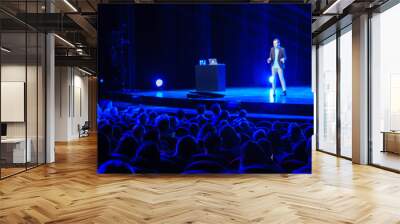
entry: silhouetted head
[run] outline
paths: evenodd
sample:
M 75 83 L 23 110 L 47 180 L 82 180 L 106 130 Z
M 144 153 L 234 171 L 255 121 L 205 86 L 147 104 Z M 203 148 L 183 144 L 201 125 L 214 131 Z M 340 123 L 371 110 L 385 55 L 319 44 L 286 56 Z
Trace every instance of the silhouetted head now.
M 253 140 L 257 141 L 262 138 L 266 138 L 266 132 L 262 129 L 257 129 L 253 134 Z
M 196 109 L 198 114 L 201 115 L 203 115 L 205 112 L 206 108 L 204 104 L 199 104 Z
M 159 115 L 156 119 L 156 125 L 158 129 L 161 133 L 167 132 L 170 128 L 170 120 L 168 115 L 164 114 L 163 115 Z
M 197 153 L 197 144 L 195 140 L 192 136 L 185 136 L 181 138 L 177 141 L 175 156 L 176 156 L 183 159 L 188 159 L 193 155 Z
M 241 109 L 239 112 L 238 116 L 241 118 L 246 118 L 247 116 L 247 111 L 245 109 Z
M 219 103 L 216 103 L 212 104 L 211 108 L 210 108 L 212 112 L 214 115 L 215 116 L 219 116 L 220 112 L 221 112 L 221 108 Z
M 157 118 L 158 115 L 157 112 L 153 111 L 152 110 L 149 114 L 149 122 L 153 124 L 154 123 L 156 118 Z
M 144 113 L 140 113 L 137 118 L 137 124 L 141 125 L 145 125 L 143 126 L 147 125 L 148 121 L 148 116 L 147 114 L 143 112 Z
M 191 135 L 193 136 L 197 136 L 199 131 L 199 127 L 198 124 L 194 123 L 191 123 L 189 128 L 190 130 Z
M 179 120 L 183 120 L 185 117 L 185 112 L 181 109 L 179 109 L 176 114 L 176 116 Z
M 230 116 L 230 113 L 226 110 L 222 110 L 220 114 L 219 120 L 229 120 Z
M 111 174 L 130 173 L 135 173 L 135 169 L 128 163 L 118 160 L 111 160 L 104 163 L 99 167 L 97 172 L 100 174 Z
M 291 139 L 296 140 L 302 140 L 304 139 L 304 135 L 300 127 L 295 123 L 291 123 L 288 128 L 288 134 L 290 135 Z

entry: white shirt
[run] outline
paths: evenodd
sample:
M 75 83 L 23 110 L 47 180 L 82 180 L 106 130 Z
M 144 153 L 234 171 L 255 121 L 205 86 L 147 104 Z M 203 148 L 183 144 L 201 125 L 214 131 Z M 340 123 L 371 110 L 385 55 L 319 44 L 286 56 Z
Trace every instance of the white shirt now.
M 274 58 L 274 62 L 272 67 L 275 68 L 280 68 L 279 61 L 278 62 L 279 58 L 278 59 L 279 52 L 279 48 L 275 47 L 277 48 L 274 48 L 275 57 Z

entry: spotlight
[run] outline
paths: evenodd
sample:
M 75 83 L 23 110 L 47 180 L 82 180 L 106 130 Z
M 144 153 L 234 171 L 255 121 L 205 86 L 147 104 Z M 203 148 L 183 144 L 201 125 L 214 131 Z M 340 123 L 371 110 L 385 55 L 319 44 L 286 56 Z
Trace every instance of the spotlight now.
M 274 81 L 274 77 L 272 76 L 270 76 L 268 80 L 269 80 L 270 83 L 273 83 Z
M 161 88 L 163 85 L 163 80 L 161 79 L 157 79 L 155 82 L 156 86 L 159 88 Z

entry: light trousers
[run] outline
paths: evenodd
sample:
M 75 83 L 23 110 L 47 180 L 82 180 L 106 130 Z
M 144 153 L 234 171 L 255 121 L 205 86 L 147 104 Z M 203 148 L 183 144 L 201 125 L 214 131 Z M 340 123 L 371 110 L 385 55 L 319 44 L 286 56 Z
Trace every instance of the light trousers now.
M 286 91 L 286 85 L 284 76 L 283 71 L 284 70 L 279 67 L 272 67 L 271 70 L 272 70 L 271 73 L 273 78 L 272 85 L 273 90 L 275 91 L 276 87 L 276 74 L 278 73 L 280 81 L 281 86 L 283 91 Z

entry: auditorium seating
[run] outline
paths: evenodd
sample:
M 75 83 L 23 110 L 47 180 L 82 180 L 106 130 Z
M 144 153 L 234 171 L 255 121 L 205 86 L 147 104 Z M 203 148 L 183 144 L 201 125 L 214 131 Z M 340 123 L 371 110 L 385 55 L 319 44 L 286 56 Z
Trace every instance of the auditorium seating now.
M 245 110 L 236 111 L 229 111 L 216 104 L 207 109 L 203 104 L 198 106 L 194 115 L 188 115 L 182 110 L 178 109 L 173 113 L 164 113 L 152 110 L 143 106 L 131 106 L 127 108 L 120 108 L 109 101 L 98 104 L 99 143 L 99 173 L 181 173 L 185 174 L 204 173 L 311 173 L 311 138 L 313 131 L 313 125 L 307 121 L 303 122 L 267 121 L 252 121 Z

